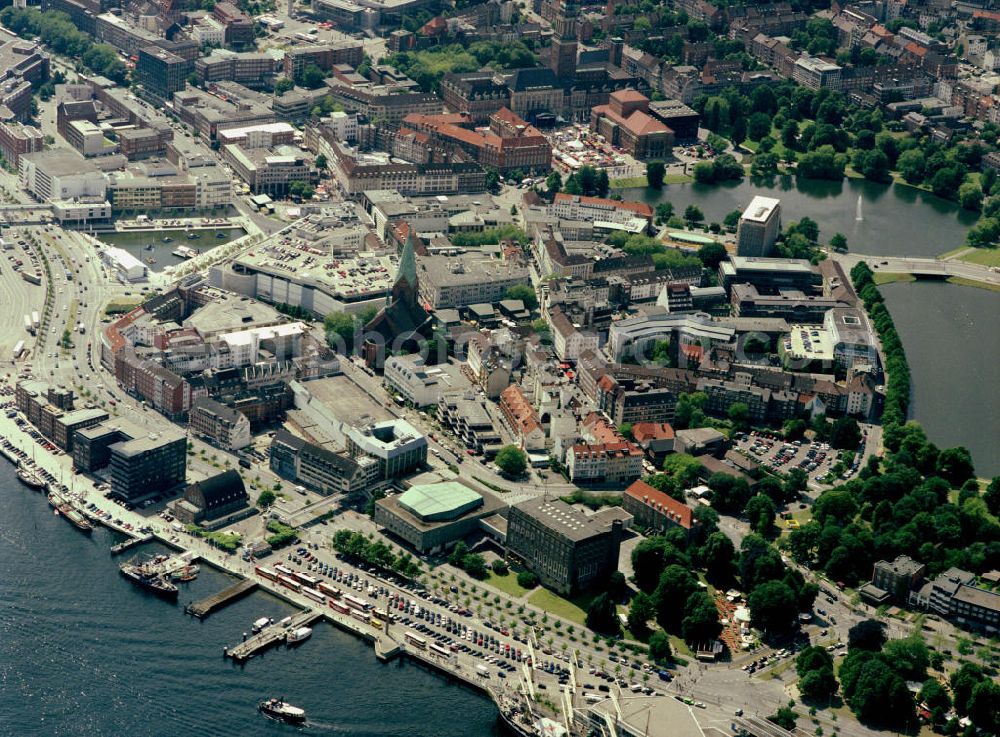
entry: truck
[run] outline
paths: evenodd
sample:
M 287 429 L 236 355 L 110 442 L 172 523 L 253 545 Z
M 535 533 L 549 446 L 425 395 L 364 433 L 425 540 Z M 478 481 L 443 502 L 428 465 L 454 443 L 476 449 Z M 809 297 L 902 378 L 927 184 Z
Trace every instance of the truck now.
M 25 314 L 23 319 L 24 321 L 24 327 L 26 331 L 31 334 L 34 334 L 35 330 L 30 315 Z
M 83 334 L 85 334 L 85 330 L 86 330 L 84 323 L 82 321 L 77 324 L 77 329 L 78 333 Z
M 39 329 L 40 325 L 40 315 L 36 310 L 31 313 L 32 324 L 35 330 Z
M 476 671 L 481 677 L 485 678 L 489 678 L 490 674 L 489 670 L 486 665 L 480 664 L 476 664 Z
M 16 360 L 21 357 L 21 356 L 24 351 L 25 344 L 23 340 L 19 340 L 15 345 L 12 352 L 12 360 Z

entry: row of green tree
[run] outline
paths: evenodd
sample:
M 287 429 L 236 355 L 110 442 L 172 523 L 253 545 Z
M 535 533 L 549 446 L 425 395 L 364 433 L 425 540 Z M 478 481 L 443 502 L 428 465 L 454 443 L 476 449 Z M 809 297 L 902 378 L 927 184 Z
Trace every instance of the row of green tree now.
M 0 13 L 0 23 L 19 36 L 30 38 L 37 37 L 56 53 L 78 59 L 86 68 L 119 84 L 124 84 L 127 78 L 127 68 L 114 48 L 106 44 L 96 44 L 89 35 L 79 30 L 67 14 L 57 11 L 41 11 L 36 8 L 24 8 L 6 7 Z
M 390 546 L 379 540 L 371 540 L 362 533 L 344 529 L 336 531 L 332 541 L 334 549 L 340 553 L 355 559 L 393 571 L 410 578 L 417 576 L 421 570 L 420 564 L 412 558 L 411 554 L 405 551 L 394 553 Z

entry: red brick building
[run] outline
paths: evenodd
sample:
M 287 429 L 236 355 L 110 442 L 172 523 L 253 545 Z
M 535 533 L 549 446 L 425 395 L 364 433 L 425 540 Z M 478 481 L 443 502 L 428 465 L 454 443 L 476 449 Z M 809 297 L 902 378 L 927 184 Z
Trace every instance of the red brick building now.
M 700 523 L 695 519 L 691 508 L 641 480 L 637 480 L 624 490 L 622 503 L 623 509 L 633 515 L 636 528 L 651 528 L 661 532 L 672 527 L 679 527 L 686 531 L 690 539 L 700 531 Z
M 632 90 L 620 90 L 610 94 L 609 104 L 596 106 L 591 113 L 591 129 L 604 136 L 608 143 L 621 148 L 634 157 L 640 159 L 652 159 L 665 157 L 670 154 L 674 143 L 674 134 L 672 130 L 649 113 L 649 99 L 639 92 Z
M 552 149 L 548 141 L 538 130 L 505 107 L 490 116 L 488 128 L 474 129 L 471 116 L 466 113 L 456 113 L 437 115 L 412 114 L 404 118 L 401 135 L 416 130 L 430 135 L 437 144 L 460 149 L 479 164 L 496 168 L 502 173 L 518 169 L 525 172 L 545 172 L 551 168 Z

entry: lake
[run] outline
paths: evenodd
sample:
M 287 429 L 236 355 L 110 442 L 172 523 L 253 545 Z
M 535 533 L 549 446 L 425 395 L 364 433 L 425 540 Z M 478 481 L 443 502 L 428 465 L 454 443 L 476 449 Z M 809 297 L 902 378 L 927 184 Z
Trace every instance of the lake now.
M 730 211 L 744 209 L 755 194 L 781 199 L 783 225 L 809 216 L 820 226 L 820 240 L 825 243 L 838 231 L 847 237 L 849 251 L 870 255 L 934 257 L 964 244 L 967 230 L 978 220 L 978 214 L 962 209 L 956 204 L 904 185 L 887 185 L 848 178 L 839 182 L 797 179 L 787 176 L 768 179 L 766 184 L 745 179 L 741 182 L 716 185 L 686 184 L 665 185 L 661 191 L 644 188 L 622 190 L 623 198 L 655 204 L 664 200 L 672 203 L 678 216 L 692 203 L 705 213 L 706 223 L 721 222 Z M 857 219 L 858 199 L 861 196 L 862 220 Z
M 884 285 L 881 289 L 906 351 L 913 384 L 910 415 L 923 425 L 930 440 L 941 448 L 963 445 L 971 451 L 979 477 L 1000 475 L 1000 334 L 996 320 L 1000 312 L 1000 293 L 978 288 L 954 285 L 941 282 L 910 282 Z

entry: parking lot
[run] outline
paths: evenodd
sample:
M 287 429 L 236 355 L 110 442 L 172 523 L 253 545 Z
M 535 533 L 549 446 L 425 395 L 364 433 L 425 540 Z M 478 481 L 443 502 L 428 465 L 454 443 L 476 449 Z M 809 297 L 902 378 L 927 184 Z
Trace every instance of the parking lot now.
M 841 459 L 843 452 L 831 448 L 828 443 L 812 442 L 805 440 L 786 442 L 778 434 L 751 432 L 736 439 L 737 448 L 746 455 L 765 467 L 778 472 L 786 473 L 793 468 L 798 468 L 807 473 L 811 481 L 818 483 L 833 483 L 835 479 L 830 477 L 831 472 Z M 857 472 L 857 459 L 840 474 L 841 479 L 846 480 Z M 856 453 L 856 458 L 860 458 L 864 451 L 864 440 Z

